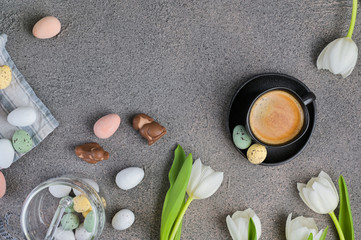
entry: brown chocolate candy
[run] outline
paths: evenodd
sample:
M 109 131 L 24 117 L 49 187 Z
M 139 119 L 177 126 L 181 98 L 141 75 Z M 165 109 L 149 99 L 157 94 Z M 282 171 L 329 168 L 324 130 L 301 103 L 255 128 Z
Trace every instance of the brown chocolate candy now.
M 88 143 L 76 147 L 75 149 L 75 153 L 78 157 L 91 164 L 94 164 L 100 161 L 109 159 L 109 153 L 104 150 L 98 143 Z
M 152 145 L 154 143 L 167 133 L 165 127 L 154 121 L 154 119 L 149 116 L 145 114 L 137 114 L 133 119 L 133 127 L 135 130 L 139 130 L 140 134 L 148 141 L 148 145 Z

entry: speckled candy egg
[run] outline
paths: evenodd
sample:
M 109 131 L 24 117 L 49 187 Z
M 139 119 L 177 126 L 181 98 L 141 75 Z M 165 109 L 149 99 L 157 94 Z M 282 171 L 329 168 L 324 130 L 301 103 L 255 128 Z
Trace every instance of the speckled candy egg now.
M 12 77 L 11 70 L 11 68 L 9 66 L 5 65 L 4 66 L 0 66 L 0 89 L 4 89 L 8 87 L 10 85 Z
M 60 32 L 61 28 L 61 24 L 59 20 L 56 17 L 52 16 L 48 16 L 39 20 L 34 26 L 32 32 L 35 37 L 41 39 L 47 39 L 51 38 L 55 36 Z
M 63 185 L 51 185 L 53 186 L 49 186 L 49 191 L 54 197 L 58 198 L 62 198 L 68 196 L 71 190 L 71 187 Z
M 85 218 L 84 223 L 84 227 L 86 231 L 91 232 L 94 230 L 95 225 L 95 221 L 94 212 L 92 211 L 90 212 L 89 213 Z
M 79 217 L 76 215 L 72 213 L 68 213 L 64 215 L 61 220 L 61 226 L 63 230 L 71 230 L 76 229 L 79 225 Z
M 142 180 L 144 177 L 144 170 L 140 168 L 136 167 L 130 167 L 125 169 L 124 169 L 117 174 L 116 179 L 116 183 L 118 187 L 124 190 L 128 190 L 133 188 L 139 184 Z
M 13 161 L 15 152 L 12 145 L 11 141 L 7 139 L 0 139 L 0 151 L 1 155 L 0 162 L 0 169 L 8 168 L 12 163 Z
M 37 118 L 36 111 L 31 107 L 19 107 L 14 110 L 8 115 L 7 120 L 10 124 L 14 126 L 23 127 L 31 125 L 36 121 L 36 116 Z
M 74 231 L 68 231 L 64 230 L 59 227 L 60 228 L 57 228 L 54 235 L 54 239 L 57 240 L 75 240 L 75 236 L 73 232 Z
M 266 158 L 267 154 L 267 150 L 266 150 L 265 146 L 264 146 L 260 144 L 253 144 L 247 151 L 247 157 L 249 161 L 253 164 L 259 164 L 263 162 Z
M 15 150 L 20 153 L 26 153 L 32 149 L 33 147 L 33 143 L 32 139 L 28 133 L 26 131 L 22 130 L 19 130 L 15 132 L 12 138 L 12 143 Z
M 97 121 L 94 125 L 94 133 L 98 138 L 105 139 L 110 137 L 115 133 L 119 126 L 121 122 L 121 118 L 116 114 L 109 114 L 105 116 L 104 116 L 98 120 Z
M 124 230 L 128 228 L 133 224 L 135 220 L 135 216 L 133 212 L 127 209 L 123 209 L 116 213 L 112 220 L 112 225 L 114 229 L 119 230 Z
M 73 202 L 73 207 L 76 212 L 80 213 L 88 211 L 91 207 L 91 205 L 89 201 L 86 196 L 82 195 L 77 195 L 79 196 L 74 197 Z
M 75 231 L 75 236 L 76 240 L 90 240 L 92 236 L 92 234 L 90 232 L 86 231 L 85 227 L 84 229 L 84 224 L 82 223 Z
M 233 141 L 237 148 L 242 149 L 246 149 L 251 145 L 252 141 L 251 137 L 249 135 L 246 130 L 244 126 L 240 125 L 237 125 L 233 130 Z
M 0 172 L 0 198 L 1 198 L 5 195 L 6 191 L 6 181 L 4 176 L 2 172 Z

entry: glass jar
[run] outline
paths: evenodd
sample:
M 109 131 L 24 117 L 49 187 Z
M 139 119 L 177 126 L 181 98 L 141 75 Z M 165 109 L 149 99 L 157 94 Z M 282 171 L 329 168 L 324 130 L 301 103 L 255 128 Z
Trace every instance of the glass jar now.
M 44 239 L 51 225 L 54 215 L 58 215 L 57 210 L 60 202 L 60 198 L 56 198 L 50 193 L 48 189 L 50 186 L 59 185 L 68 186 L 73 189 L 70 195 L 74 194 L 74 189 L 78 191 L 88 199 L 92 208 L 94 219 L 94 225 L 90 239 L 99 239 L 105 224 L 105 204 L 103 201 L 101 192 L 98 194 L 99 189 L 94 189 L 85 178 L 81 178 L 73 176 L 61 176 L 63 177 L 53 178 L 48 180 L 40 184 L 30 192 L 24 202 L 20 219 L 21 219 L 21 225 L 23 233 L 28 240 L 33 240 Z M 61 212 L 59 216 L 54 216 L 61 218 L 63 212 Z

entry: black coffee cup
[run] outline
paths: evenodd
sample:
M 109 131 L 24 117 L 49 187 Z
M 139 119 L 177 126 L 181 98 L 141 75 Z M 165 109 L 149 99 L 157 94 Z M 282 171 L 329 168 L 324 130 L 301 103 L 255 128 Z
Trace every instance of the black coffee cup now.
M 317 97 L 311 92 L 309 92 L 302 97 L 292 90 L 284 87 L 275 87 L 262 92 L 255 97 L 249 107 L 247 112 L 246 123 L 246 129 L 254 141 L 268 147 L 285 147 L 295 142 L 303 136 L 309 127 L 310 119 L 309 113 L 307 107 L 308 104 L 313 102 Z

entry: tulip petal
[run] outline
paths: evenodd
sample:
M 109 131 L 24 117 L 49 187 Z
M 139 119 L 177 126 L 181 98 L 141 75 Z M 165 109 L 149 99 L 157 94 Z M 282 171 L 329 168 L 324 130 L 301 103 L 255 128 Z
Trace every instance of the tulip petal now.
M 221 184 L 223 180 L 223 172 L 215 172 L 205 177 L 207 178 L 202 179 L 193 193 L 192 196 L 195 199 L 204 199 L 209 197 L 215 193 L 217 191 Z
M 192 169 L 190 178 L 188 183 L 187 190 L 188 195 L 191 196 L 192 191 L 193 192 L 197 185 L 201 177 L 202 168 L 202 164 L 200 160 L 201 159 L 197 159 L 194 163 Z
M 241 240 L 240 231 L 238 231 L 237 225 L 235 223 L 232 218 L 228 215 L 226 219 L 227 226 L 231 236 L 233 240 Z
M 286 233 L 286 238 L 287 240 L 290 239 L 292 230 L 291 223 L 292 213 L 290 213 L 287 218 L 286 224 L 285 235 Z
M 337 195 L 338 197 L 338 192 L 332 180 L 329 176 L 328 174 L 323 171 L 321 171 L 319 175 L 319 177 L 325 178 L 327 181 L 328 179 L 328 181 L 332 187 L 332 188 Z

